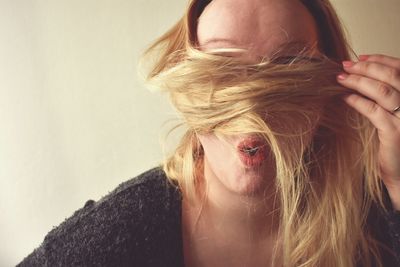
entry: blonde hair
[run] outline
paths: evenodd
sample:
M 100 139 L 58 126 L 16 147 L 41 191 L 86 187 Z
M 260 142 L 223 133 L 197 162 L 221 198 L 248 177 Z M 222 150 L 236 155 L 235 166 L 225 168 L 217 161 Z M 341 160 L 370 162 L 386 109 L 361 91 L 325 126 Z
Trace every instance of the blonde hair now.
M 340 99 L 347 90 L 336 83 L 335 77 L 341 70 L 338 62 L 350 58 L 348 45 L 335 11 L 328 1 L 302 0 L 319 25 L 320 49 L 325 55 L 317 57 L 307 50 L 293 58 L 271 57 L 254 64 L 244 62 L 239 56 L 247 52 L 239 49 L 221 49 L 205 52 L 197 50 L 196 28 L 197 19 L 204 8 L 210 1 L 190 1 L 186 14 L 174 27 L 156 41 L 147 51 L 147 55 L 157 53 L 157 60 L 149 75 L 150 81 L 168 92 L 175 107 L 180 113 L 188 129 L 174 153 L 164 162 L 164 170 L 169 179 L 177 181 L 186 197 L 190 199 L 197 197 L 196 189 L 202 178 L 203 162 L 203 151 L 196 134 L 213 132 L 219 136 L 248 133 L 256 133 L 267 140 L 274 157 L 276 168 L 276 178 L 275 183 L 280 202 L 280 230 L 282 234 L 283 265 L 288 267 L 309 266 L 332 266 L 352 267 L 359 261 L 365 266 L 382 266 L 378 242 L 366 225 L 367 216 L 374 201 L 384 208 L 382 183 L 380 182 L 377 155 L 378 140 L 375 128 L 363 117 L 351 109 Z M 225 52 L 238 53 L 237 57 L 226 56 Z

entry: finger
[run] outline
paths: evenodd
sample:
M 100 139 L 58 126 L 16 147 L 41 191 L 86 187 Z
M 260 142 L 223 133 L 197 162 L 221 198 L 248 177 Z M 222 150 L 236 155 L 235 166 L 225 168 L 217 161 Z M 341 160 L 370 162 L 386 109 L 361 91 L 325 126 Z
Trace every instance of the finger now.
M 364 61 L 354 62 L 348 61 L 344 61 L 343 66 L 345 71 L 350 73 L 357 74 L 372 78 L 377 80 L 382 81 L 390 85 L 396 89 L 396 90 L 400 90 L 400 70 L 380 63 Z
M 363 61 L 374 62 L 389 66 L 397 69 L 400 69 L 400 58 L 397 58 L 385 55 L 379 54 L 373 54 L 371 55 L 360 55 L 359 57 L 359 61 Z
M 354 74 L 343 74 L 338 75 L 338 82 L 346 87 L 354 90 L 374 101 L 388 111 L 392 111 L 400 105 L 400 92 L 395 90 L 394 88 L 384 82 L 383 82 L 363 76 Z
M 376 103 L 359 95 L 351 94 L 344 97 L 344 101 L 356 110 L 369 119 L 374 126 L 380 131 L 385 132 L 396 132 L 396 127 L 393 119 L 397 119 L 389 113 Z

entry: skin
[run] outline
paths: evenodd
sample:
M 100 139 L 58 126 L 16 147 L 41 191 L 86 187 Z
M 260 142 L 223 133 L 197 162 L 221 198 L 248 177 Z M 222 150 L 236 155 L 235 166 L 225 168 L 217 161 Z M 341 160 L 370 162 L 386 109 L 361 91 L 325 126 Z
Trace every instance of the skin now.
M 187 266 L 263 266 L 272 259 L 272 248 L 278 240 L 277 231 L 276 202 L 273 184 L 275 174 L 272 159 L 266 160 L 259 168 L 247 169 L 240 160 L 235 149 L 238 144 L 245 136 L 226 137 L 224 141 L 219 139 L 213 134 L 197 135 L 204 149 L 204 177 L 208 186 L 202 190 L 207 191 L 207 204 L 202 207 L 197 203 L 189 205 L 184 198 L 183 205 L 184 247 L 185 262 Z M 295 54 L 306 47 L 310 49 L 318 43 L 317 29 L 312 17 L 300 2 L 292 0 L 214 0 L 205 9 L 200 17 L 197 32 L 200 48 L 206 50 L 217 48 L 244 48 L 249 50 L 246 60 L 257 62 L 261 57 L 273 55 L 286 44 L 291 42 L 299 43 L 298 48 L 283 53 Z M 201 208 L 201 215 L 197 222 L 197 215 Z
M 274 176 L 273 162 L 269 160 L 255 170 L 246 169 L 233 150 L 244 136 L 230 137 L 223 141 L 210 134 L 198 136 L 205 152 L 204 175 L 207 186 L 207 205 L 200 206 L 200 201 L 190 204 L 183 200 L 183 229 L 185 264 L 192 267 L 203 266 L 264 266 L 272 259 L 272 247 L 279 240 L 274 209 L 275 196 L 272 183 Z M 214 0 L 206 8 L 200 18 L 197 32 L 200 48 L 204 50 L 216 48 L 244 48 L 249 50 L 246 60 L 257 61 L 262 57 L 274 55 L 280 47 L 289 42 L 303 43 L 299 47 L 299 52 L 303 47 L 314 48 L 318 40 L 316 26 L 311 16 L 300 2 L 295 0 Z M 383 181 L 387 187 L 394 209 L 400 210 L 400 112 L 392 113 L 392 110 L 400 105 L 400 59 L 383 55 L 365 55 L 357 62 L 344 62 L 344 72 L 336 78 L 340 84 L 354 90 L 354 94 L 350 94 L 343 99 L 346 103 L 368 118 L 378 130 L 380 143 L 379 158 Z M 292 50 L 283 53 L 297 53 Z M 200 209 L 202 215 L 198 217 Z
M 344 86 L 354 90 L 356 92 L 345 97 L 344 101 L 367 118 L 377 128 L 380 143 L 379 146 L 379 163 L 382 176 L 381 178 L 387 188 L 392 204 L 394 210 L 400 210 L 400 112 L 393 113 L 392 111 L 400 105 L 400 59 L 384 55 L 373 54 L 360 56 L 360 60 L 356 62 L 349 61 L 343 62 L 344 72 L 337 77 L 338 82 Z

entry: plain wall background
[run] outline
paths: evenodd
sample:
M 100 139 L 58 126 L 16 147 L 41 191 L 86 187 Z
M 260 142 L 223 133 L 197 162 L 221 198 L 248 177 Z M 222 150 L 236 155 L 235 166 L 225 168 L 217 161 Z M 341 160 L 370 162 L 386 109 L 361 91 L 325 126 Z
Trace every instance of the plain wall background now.
M 41 243 L 46 233 L 83 205 L 89 199 L 97 200 L 112 190 L 120 183 L 160 163 L 163 157 L 160 145 L 160 133 L 165 133 L 172 124 L 163 126 L 166 121 L 176 116 L 165 95 L 148 91 L 137 74 L 137 63 L 141 53 L 148 44 L 175 23 L 184 11 L 186 0 L 163 1 L 156 0 L 0 0 L 0 244 L 0 267 L 14 265 Z M 400 0 L 332 0 L 350 35 L 356 53 L 381 53 L 400 57 L 400 34 Z

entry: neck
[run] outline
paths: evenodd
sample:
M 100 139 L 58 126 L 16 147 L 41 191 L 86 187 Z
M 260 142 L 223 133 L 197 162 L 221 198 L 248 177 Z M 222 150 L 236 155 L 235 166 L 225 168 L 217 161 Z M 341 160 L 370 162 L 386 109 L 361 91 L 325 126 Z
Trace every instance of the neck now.
M 205 161 L 204 168 L 204 182 L 200 190 L 202 197 L 199 197 L 192 207 L 193 223 L 192 233 L 200 238 L 195 232 L 211 235 L 202 238 L 211 238 L 223 243 L 230 244 L 239 242 L 244 245 L 257 246 L 264 242 L 270 242 L 271 238 L 276 236 L 279 225 L 279 211 L 277 208 L 280 200 L 276 198 L 275 189 L 272 185 L 273 181 L 272 177 L 265 177 L 265 181 L 271 181 L 254 191 L 242 193 L 235 192 L 226 187 L 216 176 Z

